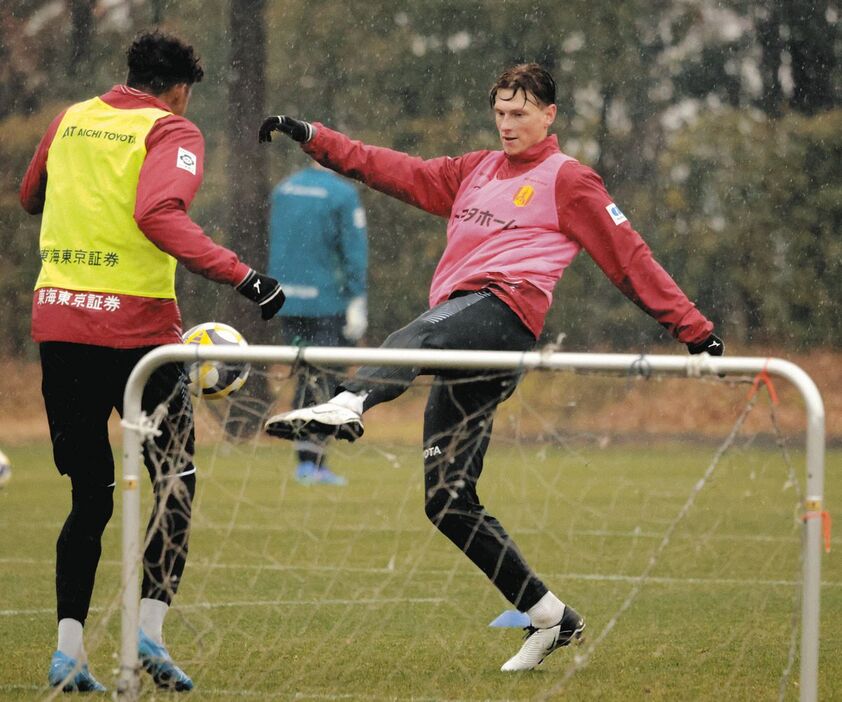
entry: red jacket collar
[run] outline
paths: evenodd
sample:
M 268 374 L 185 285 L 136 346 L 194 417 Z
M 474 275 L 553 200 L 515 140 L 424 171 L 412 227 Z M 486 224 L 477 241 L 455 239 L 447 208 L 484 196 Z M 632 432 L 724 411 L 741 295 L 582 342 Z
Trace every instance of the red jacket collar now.
M 172 109 L 164 102 L 150 94 L 122 84 L 114 85 L 111 90 L 100 97 L 104 102 L 115 107 L 126 109 L 152 107 L 164 110 L 172 113 Z
M 532 169 L 552 154 L 560 152 L 557 135 L 548 135 L 545 139 L 516 155 L 506 155 L 505 160 L 497 175 L 498 178 L 506 178 L 513 177 Z
M 531 163 L 543 161 L 547 157 L 553 153 L 560 151 L 556 135 L 548 135 L 545 139 L 532 146 L 526 150 L 516 155 L 507 156 L 507 160 L 513 163 L 527 162 Z

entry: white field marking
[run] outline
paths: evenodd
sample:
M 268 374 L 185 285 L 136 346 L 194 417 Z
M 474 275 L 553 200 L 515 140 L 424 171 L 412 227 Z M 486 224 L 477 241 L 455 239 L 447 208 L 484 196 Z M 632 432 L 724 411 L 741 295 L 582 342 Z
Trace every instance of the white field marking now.
M 649 576 L 646 582 L 671 585 L 734 585 L 780 587 L 793 587 L 799 585 L 800 581 L 790 579 L 716 578 Z M 347 568 L 339 566 L 322 566 L 318 567 L 276 564 L 269 565 L 245 564 L 204 564 L 194 563 L 193 567 L 197 569 L 204 567 L 211 570 L 229 570 L 306 571 L 311 570 L 320 571 L 347 571 L 373 574 L 394 573 L 397 569 L 379 568 Z M 641 575 L 625 574 L 547 573 L 546 578 L 598 582 L 639 582 Z M 414 573 L 430 576 L 451 575 L 454 569 L 415 569 Z M 831 588 L 842 587 L 842 581 L 822 581 L 821 586 Z M 478 578 L 484 578 L 484 574 L 470 570 L 468 574 L 474 575 Z M 118 565 L 115 561 L 113 565 Z
M 277 532 L 301 532 L 312 533 L 313 530 L 292 524 L 241 524 L 225 525 L 212 522 L 202 522 L 200 518 L 194 516 L 193 531 L 203 529 L 230 532 L 242 531 Z M 392 535 L 397 531 L 408 534 L 433 532 L 433 526 L 412 528 L 401 527 L 397 530 L 392 526 L 348 525 L 331 525 L 330 533 L 374 533 L 387 532 Z M 583 529 L 570 532 L 572 536 L 662 539 L 663 532 L 644 531 L 637 528 L 630 530 Z M 801 543 L 800 536 L 780 536 L 756 534 L 714 534 L 705 536 L 706 540 L 741 542 Z M 44 528 L 53 531 L 61 530 L 63 523 L 52 524 L 40 522 L 38 524 L 28 525 L 28 529 Z M 515 529 L 516 535 L 532 535 L 545 533 L 547 529 L 533 528 Z M 698 534 L 678 534 L 674 539 L 698 539 Z M 0 520 L 0 528 L 13 528 L 13 526 Z
M 294 693 L 280 691 L 275 693 L 266 691 L 209 689 L 201 687 L 201 696 L 215 696 L 230 697 L 234 699 L 242 697 L 263 699 L 322 700 L 364 700 L 370 702 L 472 702 L 471 698 L 418 697 L 420 696 L 402 697 L 391 695 L 387 697 L 354 693 L 334 693 L 298 691 Z M 483 698 L 480 702 L 507 702 L 510 698 L 505 698 L 498 700 L 491 698 Z M 0 690 L 4 689 L 0 685 Z
M 309 606 L 330 605 L 334 606 L 395 604 L 400 603 L 435 604 L 445 602 L 447 598 L 369 598 L 361 599 L 285 600 L 265 600 L 187 603 L 179 602 L 178 608 L 184 610 L 201 610 L 242 607 L 299 606 Z M 703 586 L 720 585 L 751 587 L 795 587 L 800 584 L 797 580 L 774 579 L 700 578 L 683 578 L 650 576 L 645 579 L 648 584 Z M 606 574 L 552 573 L 547 575 L 547 579 L 577 580 L 587 582 L 621 582 L 640 583 L 641 575 Z M 214 564 L 206 567 L 217 570 L 234 569 L 240 571 L 247 569 L 280 571 L 307 570 L 306 566 L 290 566 L 270 565 L 264 566 Z M 53 608 L 0 610 L 0 617 L 54 614 Z M 417 575 L 450 575 L 452 570 L 416 570 Z M 821 581 L 824 588 L 842 588 L 842 581 Z M 379 568 L 366 571 L 373 573 L 389 572 Z M 92 607 L 91 612 L 103 612 L 105 608 Z M 13 563 L 14 559 L 2 559 L 0 562 Z M 336 567 L 330 570 L 348 570 Z M 112 562 L 116 567 L 120 563 Z M 366 569 L 354 569 L 359 572 Z M 482 575 L 476 572 L 478 578 Z
M 204 610 L 228 608 L 233 608 L 283 606 L 295 607 L 302 606 L 318 606 L 327 605 L 338 606 L 361 605 L 367 606 L 374 605 L 397 604 L 441 604 L 446 598 L 368 598 L 359 600 L 349 599 L 291 600 L 267 600 L 187 603 L 179 602 L 176 609 L 185 610 Z M 0 617 L 8 616 L 54 614 L 54 608 L 43 608 L 41 609 L 11 610 L 0 610 Z M 91 607 L 89 611 L 98 613 L 111 610 L 114 608 Z
M 582 536 L 662 539 L 663 532 L 644 531 L 639 529 L 618 531 L 612 530 L 575 530 L 569 533 L 577 537 Z M 704 539 L 731 541 L 801 543 L 800 536 L 788 536 L 725 534 L 706 535 Z M 194 528 L 206 528 L 211 530 L 228 531 L 281 531 L 285 532 L 296 531 L 295 526 L 279 525 L 264 526 L 260 525 L 222 525 L 209 523 L 199 524 L 194 523 Z M 359 532 L 387 532 L 393 535 L 396 530 L 390 526 L 376 527 L 363 525 L 341 526 L 331 525 L 330 533 Z M 513 530 L 519 535 L 532 535 L 546 533 L 547 529 L 531 528 Z M 425 527 L 413 528 L 399 528 L 400 533 L 433 533 L 432 525 L 429 529 Z M 675 537 L 680 538 L 697 539 L 699 534 L 686 534 Z M 311 528 L 299 530 L 312 532 Z
M 395 572 L 395 566 L 375 567 L 332 566 L 302 565 L 270 563 L 230 564 L 204 561 L 197 558 L 190 559 L 191 569 L 222 570 L 231 569 L 240 570 L 293 571 L 336 572 L 350 572 L 382 574 Z M 12 558 L 0 558 L 0 565 L 32 565 L 49 567 L 54 565 L 54 561 L 42 559 Z M 111 567 L 121 567 L 121 562 L 113 559 L 101 559 L 100 565 Z M 439 572 L 449 574 L 450 570 L 444 571 L 428 570 L 423 572 L 433 574 Z
M 296 699 L 306 700 L 310 699 L 327 700 L 364 700 L 371 702 L 457 702 L 446 698 L 438 697 L 421 697 L 415 696 L 407 697 L 364 695 L 357 693 L 337 693 L 311 692 L 297 691 L 290 696 L 290 692 L 286 691 L 275 692 L 238 689 L 234 690 L 210 689 L 202 687 L 201 692 L 202 697 L 220 697 L 232 699 L 244 698 L 263 699 Z M 6 684 L 0 686 L 0 692 L 33 692 L 46 691 L 46 686 L 32 685 Z M 482 702 L 505 702 L 505 700 L 482 699 Z M 460 697 L 458 702 L 469 702 L 471 700 Z
M 343 572 L 369 574 L 393 574 L 401 571 L 399 567 L 376 567 L 322 566 L 272 563 L 262 564 L 212 563 L 191 559 L 190 564 L 193 571 L 209 570 L 223 571 L 227 570 L 281 572 L 303 571 L 320 573 L 325 572 Z M 799 585 L 801 581 L 789 579 L 690 577 L 647 576 L 645 582 L 670 585 L 728 585 L 747 586 L 792 587 Z M 641 574 L 603 573 L 550 573 L 545 574 L 547 580 L 555 579 L 576 580 L 588 582 L 630 582 L 637 583 L 641 581 Z M 54 561 L 30 559 L 2 558 L 0 564 L 52 566 Z M 429 569 L 414 569 L 414 573 L 430 576 L 452 575 L 453 569 Z M 821 586 L 827 588 L 842 587 L 842 581 L 823 580 Z M 394 602 L 405 601 L 428 602 L 445 600 L 430 598 L 421 598 L 410 600 L 395 599 Z M 101 564 L 112 567 L 121 567 L 121 562 L 114 560 L 102 560 Z M 481 578 L 484 574 L 468 569 L 463 575 Z M 287 601 L 288 604 L 317 604 L 317 601 Z M 324 600 L 320 602 L 339 604 L 347 602 L 344 600 Z M 347 603 L 367 603 L 361 600 L 348 600 Z M 387 602 L 392 600 L 377 600 L 377 602 Z M 0 609 L 0 616 L 4 616 L 4 611 Z M 278 601 L 279 605 L 286 601 Z
M 363 605 L 406 604 L 439 604 L 445 601 L 445 598 L 368 598 L 359 600 L 351 599 L 290 600 L 273 600 L 237 601 L 213 603 L 207 602 L 179 605 L 178 607 L 185 610 L 200 610 L 258 606 L 256 607 L 277 606 L 314 606 L 331 605 L 336 606 Z

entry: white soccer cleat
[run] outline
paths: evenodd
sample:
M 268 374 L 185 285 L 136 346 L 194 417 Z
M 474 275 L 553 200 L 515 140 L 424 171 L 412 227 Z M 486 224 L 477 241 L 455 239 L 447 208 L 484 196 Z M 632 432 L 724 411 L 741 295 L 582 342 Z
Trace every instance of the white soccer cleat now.
M 527 636 L 520 650 L 501 667 L 501 671 L 508 672 L 533 670 L 551 653 L 556 649 L 573 643 L 577 645 L 582 642 L 582 633 L 585 627 L 585 623 L 582 617 L 569 606 L 565 606 L 564 614 L 558 624 L 547 628 L 526 627 Z
M 327 435 L 352 442 L 363 435 L 364 429 L 361 417 L 358 413 L 343 406 L 328 402 L 322 404 L 290 411 L 273 416 L 266 421 L 264 429 L 269 435 L 279 438 L 293 440 L 305 438 L 315 435 Z

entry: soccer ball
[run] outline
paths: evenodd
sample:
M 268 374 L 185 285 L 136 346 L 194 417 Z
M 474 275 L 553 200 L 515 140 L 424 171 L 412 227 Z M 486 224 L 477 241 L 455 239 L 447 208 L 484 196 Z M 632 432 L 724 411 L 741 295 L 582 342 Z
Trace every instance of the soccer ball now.
M 7 456 L 0 450 L 0 489 L 6 486 L 10 480 L 12 475 L 11 464 Z
M 209 399 L 217 399 L 227 397 L 241 388 L 245 383 L 250 371 L 250 365 L 246 363 L 227 363 L 220 361 L 204 361 L 188 364 L 187 371 L 190 381 L 189 389 L 193 395 Z M 193 327 L 182 335 L 184 344 L 248 346 L 247 342 L 237 330 L 230 326 L 222 323 L 208 322 Z

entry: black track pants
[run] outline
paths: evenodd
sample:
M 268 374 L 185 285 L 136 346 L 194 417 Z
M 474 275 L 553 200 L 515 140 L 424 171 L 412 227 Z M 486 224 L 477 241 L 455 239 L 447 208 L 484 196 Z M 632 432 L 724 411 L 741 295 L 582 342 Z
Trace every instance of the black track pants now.
M 476 487 L 483 468 L 483 459 L 489 444 L 496 406 L 514 392 L 520 377 L 516 372 L 438 372 L 429 396 L 424 421 L 425 509 L 431 522 L 476 564 L 509 601 L 522 610 L 528 609 L 546 593 L 547 589 L 530 568 L 503 527 L 480 503 Z M 456 296 L 430 310 L 387 338 L 381 348 L 494 350 L 527 351 L 535 346 L 535 338 L 512 310 L 488 290 Z M 364 405 L 366 409 L 400 396 L 424 369 L 364 367 L 340 388 L 353 392 L 369 392 Z
M 342 336 L 342 329 L 345 322 L 345 315 L 333 315 L 322 317 L 282 317 L 283 333 L 286 343 L 299 346 L 319 346 L 332 347 L 351 344 Z M 293 400 L 293 408 L 307 407 L 325 402 L 333 396 L 334 389 L 338 381 L 337 376 L 343 369 L 336 369 L 332 372 L 306 364 L 301 364 L 297 367 L 295 392 Z M 316 435 L 304 440 L 295 440 L 294 446 L 299 462 L 310 461 L 319 466 L 323 465 L 325 460 L 325 449 L 328 437 L 324 435 Z
M 113 511 L 114 463 L 108 436 L 107 421 L 114 408 L 122 415 L 124 389 L 131 370 L 150 348 L 120 349 L 61 342 L 41 343 L 42 385 L 56 468 L 71 479 L 71 509 L 57 541 L 56 583 L 58 619 L 73 618 L 85 623 L 101 550 L 101 535 Z M 161 403 L 167 402 L 169 419 L 160 425 L 161 435 L 154 439 L 155 448 L 144 447 L 145 463 L 154 487 L 155 503 L 146 538 L 142 595 L 169 603 L 177 589 L 186 560 L 192 500 L 195 488 L 193 417 L 183 369 L 180 364 L 172 364 L 158 369 L 147 384 L 142 401 L 143 410 L 149 415 Z

